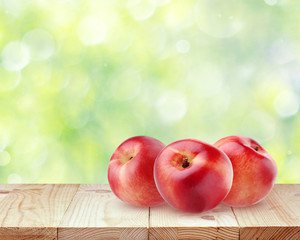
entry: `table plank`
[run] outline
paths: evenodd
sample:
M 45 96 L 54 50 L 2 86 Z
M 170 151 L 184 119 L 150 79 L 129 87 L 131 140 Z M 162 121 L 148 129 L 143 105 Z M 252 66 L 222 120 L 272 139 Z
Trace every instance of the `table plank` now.
M 273 189 L 271 193 L 261 202 L 252 206 L 244 208 L 233 208 L 237 220 L 240 226 L 240 239 L 279 239 L 300 239 L 300 185 L 286 184 L 288 185 L 278 184 Z
M 7 188 L 13 187 L 7 195 L 7 196 L 0 201 L 0 239 L 57 239 L 57 227 L 76 192 L 79 186 L 80 185 L 52 184 L 26 184 L 17 186 L 7 185 Z
M 61 222 L 58 229 L 58 239 L 95 239 L 99 240 L 104 239 L 148 239 L 148 232 L 149 208 L 140 208 L 131 206 L 118 199 L 111 191 L 109 185 L 91 184 L 82 184 L 79 189 Z
M 218 205 L 216 208 L 206 212 L 198 214 L 185 213 L 172 208 L 166 204 L 156 207 L 150 209 L 150 218 L 149 239 L 204 239 L 202 240 L 211 239 L 239 239 L 239 227 L 231 208 L 223 204 Z

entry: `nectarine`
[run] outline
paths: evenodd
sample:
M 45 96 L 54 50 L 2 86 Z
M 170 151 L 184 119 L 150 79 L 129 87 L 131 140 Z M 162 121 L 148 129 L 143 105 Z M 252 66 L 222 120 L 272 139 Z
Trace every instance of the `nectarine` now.
M 188 212 L 199 212 L 206 211 L 213 208 L 221 202 L 226 196 L 231 188 L 233 177 L 233 171 L 231 163 L 229 159 L 224 153 L 214 146 L 196 139 L 183 139 L 172 143 L 168 145 L 161 151 L 156 160 L 154 167 L 154 176 L 157 187 L 161 195 L 167 203 L 177 209 Z
M 231 206 L 248 206 L 260 202 L 270 192 L 276 180 L 277 174 L 277 166 L 274 160 L 259 143 L 249 137 L 237 136 L 228 136 L 217 141 L 214 145 L 223 151 L 224 151 L 231 161 L 234 174 L 232 187 L 228 195 L 224 200 L 225 203 Z
M 110 160 L 108 170 L 108 180 L 112 190 L 118 198 L 132 205 L 146 207 L 158 205 L 164 202 L 157 189 L 154 181 L 153 172 L 154 163 L 156 158 L 159 153 L 165 146 L 162 142 L 154 138 L 145 136 L 138 136 L 127 139 L 114 152 Z

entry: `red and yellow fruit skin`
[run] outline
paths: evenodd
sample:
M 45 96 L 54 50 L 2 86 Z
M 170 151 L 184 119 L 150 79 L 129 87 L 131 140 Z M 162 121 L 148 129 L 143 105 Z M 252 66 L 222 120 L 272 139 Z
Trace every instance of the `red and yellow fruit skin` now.
M 128 139 L 121 144 L 114 152 L 110 160 L 108 168 L 108 181 L 112 190 L 117 197 L 123 201 L 135 206 L 144 207 L 155 206 L 164 202 L 157 189 L 154 181 L 153 170 L 155 160 L 160 151 L 164 148 L 165 144 L 154 138 L 146 136 L 137 136 Z
M 161 195 L 168 204 L 177 209 L 187 212 L 201 212 L 209 210 L 218 205 L 227 195 L 232 185 L 233 173 L 231 162 L 225 154 L 214 146 L 195 139 L 184 139 L 172 143 L 167 146 L 161 151 L 156 160 L 154 168 L 154 176 L 157 187 Z M 190 162 L 188 167 L 182 168 L 183 159 L 188 159 Z
M 229 193 L 223 202 L 231 206 L 240 207 L 249 206 L 257 203 L 268 195 L 275 183 L 277 175 L 277 165 L 273 158 L 254 140 L 248 137 L 240 136 L 228 136 L 217 141 L 214 145 L 223 151 L 224 151 L 231 161 L 234 174 L 232 187 Z

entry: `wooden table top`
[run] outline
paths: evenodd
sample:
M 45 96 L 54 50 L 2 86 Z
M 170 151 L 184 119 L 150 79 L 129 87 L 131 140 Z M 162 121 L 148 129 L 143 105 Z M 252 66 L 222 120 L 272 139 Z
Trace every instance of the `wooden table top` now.
M 221 204 L 211 211 L 198 214 L 191 214 L 177 211 L 166 204 L 151 208 L 137 208 L 124 203 L 115 197 L 108 185 L 101 184 L 0 184 L 0 239 L 117 239 L 203 239 L 278 239 L 290 239 L 295 240 L 300 239 L 300 184 L 277 184 L 265 200 L 253 206 L 244 208 L 234 208 Z

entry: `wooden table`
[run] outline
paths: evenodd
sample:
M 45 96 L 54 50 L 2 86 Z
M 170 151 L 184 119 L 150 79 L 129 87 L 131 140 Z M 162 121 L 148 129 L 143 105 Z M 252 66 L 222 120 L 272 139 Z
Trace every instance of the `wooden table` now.
M 136 208 L 122 202 L 114 196 L 108 185 L 94 184 L 84 184 L 80 185 L 72 184 L 26 184 L 20 185 L 0 184 L 0 239 L 108 239 L 229 239 L 290 239 L 295 240 L 300 239 L 300 185 L 276 185 L 267 198 L 259 204 L 246 208 L 232 208 L 222 204 L 210 211 L 199 214 L 190 214 L 174 210 L 165 204 L 159 207 L 147 208 Z

